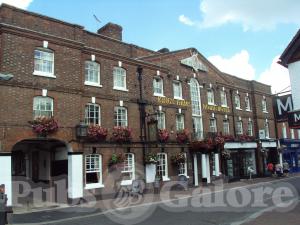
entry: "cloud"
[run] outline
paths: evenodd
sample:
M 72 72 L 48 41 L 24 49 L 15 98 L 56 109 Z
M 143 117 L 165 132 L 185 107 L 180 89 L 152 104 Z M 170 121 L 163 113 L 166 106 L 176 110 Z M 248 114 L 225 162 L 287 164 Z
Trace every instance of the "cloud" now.
M 279 56 L 277 56 L 273 59 L 272 63 L 268 69 L 266 69 L 263 73 L 262 72 L 258 78 L 258 81 L 264 83 L 268 84 L 272 86 L 272 92 L 274 93 L 278 93 L 284 89 L 289 90 L 290 90 L 290 88 L 286 88 L 290 86 L 290 82 L 288 70 L 284 67 L 278 64 L 277 61 L 279 60 Z
M 242 52 L 237 53 L 230 58 L 223 58 L 222 56 L 218 55 L 208 57 L 208 60 L 217 67 L 220 71 L 234 75 L 244 79 L 251 80 L 255 79 L 255 70 L 253 66 L 249 63 L 249 59 L 250 57 L 248 51 L 244 50 L 240 51 Z
M 0 4 L 5 3 L 19 8 L 26 9 L 27 9 L 30 4 L 33 0 L 0 0 Z
M 288 70 L 284 67 L 278 64 L 279 56 L 276 56 L 272 61 L 272 62 L 268 68 L 260 74 L 256 76 L 254 67 L 249 63 L 249 58 L 250 58 L 249 54 L 247 50 L 243 50 L 229 58 L 223 58 L 222 56 L 218 55 L 208 57 L 208 60 L 212 63 L 221 71 L 244 79 L 251 80 L 256 80 L 259 82 L 271 85 L 273 93 L 278 93 L 284 89 L 289 90 L 290 82 Z
M 189 19 L 189 18 L 184 15 L 180 15 L 179 17 L 179 21 L 184 24 L 190 26 L 196 25 L 195 24 L 195 23 Z
M 186 16 L 184 16 L 185 21 L 189 21 L 190 22 L 187 24 L 180 20 L 183 24 L 189 25 L 195 25 L 201 28 L 206 28 L 215 27 L 230 23 L 235 24 L 240 24 L 243 28 L 244 31 L 253 30 L 253 31 L 274 29 L 279 24 L 293 24 L 300 25 L 300 19 L 299 15 L 300 7 L 300 1 L 296 0 L 256 0 L 228 0 L 224 1 L 216 0 L 202 0 L 200 4 L 200 9 L 202 20 L 200 21 L 193 20 Z

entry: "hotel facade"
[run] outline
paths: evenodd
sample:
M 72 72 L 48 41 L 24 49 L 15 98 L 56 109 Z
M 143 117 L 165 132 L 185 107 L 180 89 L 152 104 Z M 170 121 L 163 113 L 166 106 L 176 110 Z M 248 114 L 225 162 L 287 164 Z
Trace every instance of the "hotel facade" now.
M 36 186 L 52 186 L 55 193 L 55 180 L 63 178 L 66 182 L 68 199 L 79 199 L 91 193 L 103 197 L 114 194 L 119 187 L 131 185 L 134 179 L 144 180 L 147 188 L 152 189 L 153 173 L 160 176 L 163 182 L 178 180 L 178 175 L 184 175 L 189 178 L 190 185 L 197 186 L 203 182 L 210 183 L 217 179 L 235 180 L 249 177 L 249 167 L 253 170 L 253 176 L 264 176 L 267 162 L 277 162 L 278 156 L 270 86 L 254 81 L 248 81 L 221 72 L 193 47 L 172 52 L 165 48 L 158 51 L 154 51 L 122 41 L 122 27 L 112 23 L 107 24 L 94 33 L 87 31 L 81 26 L 62 21 L 2 4 L 0 8 L 0 111 L 0 163 L 3 167 L 0 171 L 0 184 L 5 183 L 9 206 L 13 204 L 13 181 L 23 178 Z M 153 154 L 157 162 L 152 169 L 147 160 Z M 184 156 L 185 160 L 176 162 L 176 156 Z M 184 140 L 177 137 L 184 130 Z M 222 146 L 217 147 L 216 142 L 221 138 Z M 203 148 L 203 144 L 210 145 L 215 147 Z M 45 126 L 48 130 L 42 133 Z M 55 197 L 53 201 L 61 201 Z

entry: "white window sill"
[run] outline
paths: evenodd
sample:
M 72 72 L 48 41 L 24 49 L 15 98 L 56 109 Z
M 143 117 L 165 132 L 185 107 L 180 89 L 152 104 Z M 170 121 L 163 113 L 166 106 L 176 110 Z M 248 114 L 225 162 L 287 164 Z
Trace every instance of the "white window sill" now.
M 267 113 L 266 114 L 270 112 L 266 111 L 263 111 L 263 113 Z
M 34 71 L 33 74 L 33 75 L 37 76 L 41 76 L 51 78 L 55 78 L 57 77 L 53 74 L 42 72 L 38 71 Z
M 102 85 L 97 83 L 87 82 L 83 83 L 88 86 L 101 87 L 102 87 Z
M 125 88 L 121 87 L 113 87 L 114 90 L 123 91 L 124 91 L 128 92 L 129 90 Z
M 162 180 L 165 181 L 170 181 L 170 178 L 168 177 L 163 177 Z
M 244 111 L 251 112 L 253 111 L 251 109 L 247 109 Z
M 89 189 L 104 188 L 104 185 L 101 183 L 94 183 L 92 184 L 86 184 L 85 188 L 84 189 L 88 190 Z
M 123 186 L 127 186 L 132 185 L 132 181 L 134 180 L 122 180 L 120 185 Z
M 228 105 L 221 105 L 221 107 L 225 108 L 229 108 Z
M 179 100 L 185 100 L 181 97 L 174 97 L 174 99 Z
M 236 108 L 236 110 L 238 110 L 242 111 L 242 109 L 240 108 Z
M 208 103 L 208 105 L 214 106 L 218 106 L 213 103 Z
M 190 177 L 186 174 L 178 174 L 178 176 L 184 175 L 187 179 L 188 178 Z
M 162 94 L 154 93 L 153 95 L 157 97 L 166 97 Z

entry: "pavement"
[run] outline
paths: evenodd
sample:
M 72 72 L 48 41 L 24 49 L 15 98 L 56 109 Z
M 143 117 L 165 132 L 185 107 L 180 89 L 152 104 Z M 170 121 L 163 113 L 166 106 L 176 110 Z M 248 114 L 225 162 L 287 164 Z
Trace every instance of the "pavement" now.
M 258 224 L 269 225 L 283 224 L 292 225 L 300 225 L 300 221 L 299 210 L 298 197 L 294 199 L 297 203 L 293 209 L 289 209 L 284 215 L 281 212 L 275 213 L 276 208 L 270 196 L 259 200 L 266 203 L 269 207 L 250 207 L 246 206 L 240 207 L 227 206 L 209 207 L 204 203 L 210 199 L 221 199 L 225 197 L 227 202 L 240 206 L 243 200 L 238 193 L 236 202 L 229 197 L 233 190 L 237 190 L 241 193 L 250 192 L 260 191 L 260 188 L 270 189 L 280 184 L 282 188 L 286 184 L 294 187 L 299 196 L 300 184 L 300 174 L 293 174 L 287 178 L 280 178 L 268 177 L 229 183 L 222 183 L 221 180 L 217 180 L 211 185 L 191 188 L 187 191 L 172 189 L 165 185 L 160 194 L 154 193 L 148 193 L 143 196 L 136 197 L 125 196 L 121 195 L 114 199 L 107 199 L 74 206 L 58 205 L 54 208 L 42 208 L 18 210 L 10 218 L 10 224 L 22 225 L 37 224 L 71 225 L 82 224 L 86 225 L 91 224 L 143 224 L 147 225 L 158 224 L 181 224 L 185 225 L 225 224 L 238 225 L 242 224 L 249 225 Z M 258 204 L 254 199 L 254 203 Z

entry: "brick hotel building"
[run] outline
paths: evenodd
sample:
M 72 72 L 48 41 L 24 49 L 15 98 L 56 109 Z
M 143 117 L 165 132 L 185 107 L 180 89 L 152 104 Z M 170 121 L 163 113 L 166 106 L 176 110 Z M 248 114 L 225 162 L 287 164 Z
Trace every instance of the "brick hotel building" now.
M 187 175 L 191 184 L 197 186 L 201 182 L 210 182 L 218 178 L 238 179 L 249 176 L 247 169 L 250 165 L 254 170 L 254 175 L 261 176 L 265 174 L 265 164 L 269 161 L 275 162 L 278 155 L 270 86 L 254 81 L 249 81 L 221 72 L 193 47 L 172 52 L 165 48 L 158 51 L 154 51 L 122 41 L 122 27 L 109 22 L 95 33 L 89 32 L 81 26 L 2 4 L 0 8 L 0 91 L 0 169 L 0 184 L 5 183 L 10 205 L 12 205 L 12 181 L 23 177 L 37 185 L 44 183 L 52 187 L 57 176 L 66 177 L 69 199 L 83 198 L 90 191 L 100 196 L 104 193 L 114 193 L 116 185 L 130 185 L 133 179 L 145 179 L 148 175 L 144 162 L 147 154 L 152 153 L 159 157 L 155 172 L 162 176 L 163 181 L 176 180 L 179 174 Z M 223 151 L 231 154 L 226 159 L 220 151 L 204 152 L 200 149 L 191 148 L 191 144 L 217 133 L 227 136 Z M 53 117 L 58 123 L 58 130 L 42 138 L 36 134 L 29 123 L 40 116 Z M 109 130 L 106 141 L 94 141 L 80 136 L 79 129 L 86 127 L 82 124 L 98 124 Z M 124 161 L 121 165 L 121 176 L 115 182 L 107 179 L 113 173 L 108 166 L 113 154 L 123 154 Z M 132 131 L 131 142 L 120 143 L 112 138 L 113 127 L 129 127 Z M 168 131 L 169 139 L 162 143 L 154 138 L 151 129 L 153 120 L 159 129 Z M 189 142 L 181 143 L 176 142 L 176 132 L 185 128 L 190 131 Z M 178 165 L 171 164 L 171 156 L 182 152 L 186 158 L 185 162 Z

